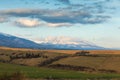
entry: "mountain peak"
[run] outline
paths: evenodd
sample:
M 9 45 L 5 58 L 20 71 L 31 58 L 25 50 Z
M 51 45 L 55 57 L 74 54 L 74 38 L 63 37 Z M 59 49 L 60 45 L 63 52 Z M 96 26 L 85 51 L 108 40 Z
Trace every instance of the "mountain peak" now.
M 59 36 L 61 37 L 49 37 L 42 39 L 41 39 L 38 41 L 35 42 L 40 43 L 46 43 L 59 44 L 76 44 L 74 45 L 83 44 L 87 44 L 96 45 L 94 44 L 89 42 L 78 38 L 74 38 L 63 36 Z
M 40 44 L 55 46 L 53 47 L 58 48 L 67 49 L 65 48 L 70 49 L 96 49 L 103 48 L 96 45 L 93 43 L 91 43 L 87 41 L 76 38 L 73 38 L 62 36 L 59 37 L 49 37 L 42 39 L 38 40 L 40 41 L 35 41 Z

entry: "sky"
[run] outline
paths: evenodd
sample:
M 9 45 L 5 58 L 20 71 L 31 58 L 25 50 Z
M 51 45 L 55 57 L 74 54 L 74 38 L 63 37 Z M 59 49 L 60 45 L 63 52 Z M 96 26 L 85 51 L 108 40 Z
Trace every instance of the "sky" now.
M 42 41 L 42 42 L 51 40 L 56 39 L 66 40 L 67 39 L 74 39 L 87 41 L 103 47 L 110 48 L 115 48 L 120 49 L 120 4 L 120 0 L 10 0 L 0 0 L 0 32 L 3 33 L 9 34 L 20 37 L 28 39 L 39 43 Z

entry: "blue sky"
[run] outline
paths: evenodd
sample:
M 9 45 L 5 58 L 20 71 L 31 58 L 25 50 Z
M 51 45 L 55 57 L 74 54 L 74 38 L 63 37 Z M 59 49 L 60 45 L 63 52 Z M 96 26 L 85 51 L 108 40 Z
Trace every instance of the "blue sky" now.
M 120 10 L 120 0 L 10 0 L 0 0 L 0 32 L 9 34 L 21 37 L 32 40 L 36 42 L 40 42 L 41 40 L 46 39 L 49 37 L 61 37 L 61 36 L 83 40 L 94 43 L 97 45 L 110 48 L 118 48 L 120 49 Z

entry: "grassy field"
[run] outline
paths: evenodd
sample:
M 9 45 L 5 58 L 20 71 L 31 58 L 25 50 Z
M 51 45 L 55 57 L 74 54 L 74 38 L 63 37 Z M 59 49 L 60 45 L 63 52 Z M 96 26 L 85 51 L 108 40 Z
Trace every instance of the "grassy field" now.
M 120 54 L 119 56 L 111 55 L 112 56 L 107 55 L 106 56 L 96 57 L 84 56 L 70 57 L 63 59 L 62 59 L 51 64 L 52 65 L 58 64 L 65 65 L 81 66 L 83 66 L 93 68 L 97 70 L 99 69 L 112 70 L 119 72 L 120 72 Z
M 0 74 L 1 76 L 5 73 L 11 74 L 15 72 L 21 72 L 27 76 L 29 78 L 49 78 L 47 77 L 57 78 L 76 79 L 80 79 L 85 80 L 89 78 L 91 79 L 95 78 L 109 78 L 107 79 L 116 78 L 120 78 L 120 51 L 116 50 L 115 51 L 111 50 L 92 50 L 87 52 L 90 52 L 89 55 L 81 56 L 75 54 L 76 52 L 80 52 L 80 50 L 38 50 L 26 49 L 8 48 L 1 47 L 0 50 Z
M 120 54 L 120 50 L 87 50 L 92 54 Z M 43 51 L 54 52 L 62 53 L 69 54 L 74 54 L 79 51 L 82 51 L 80 50 L 45 50 Z
M 11 63 L 24 65 L 31 66 L 37 66 L 42 62 L 46 60 L 52 59 L 56 57 L 68 55 L 69 54 L 57 53 L 56 51 L 56 53 L 39 50 L 33 50 L 25 49 L 21 50 L 23 49 L 19 49 L 5 48 L 6 49 L 2 48 L 0 50 L 0 61 L 5 62 L 7 62 Z M 32 56 L 29 58 L 30 57 L 22 58 L 27 55 L 26 54 L 30 54 Z M 31 57 L 38 54 L 40 54 L 40 56 L 38 57 Z M 10 56 L 17 57 L 11 60 Z M 18 57 L 23 56 L 20 58 Z M 45 56 L 47 57 L 44 57 Z
M 55 53 L 53 52 L 57 53 L 61 53 L 70 54 L 74 54 L 79 51 L 82 51 L 80 50 L 41 50 L 27 49 L 15 48 L 1 47 L 0 46 L 0 50 L 5 50 L 18 51 L 35 51 L 35 52 L 39 51 L 37 52 L 42 51 L 50 52 Z M 87 50 L 92 54 L 120 54 L 120 50 Z
M 26 77 L 31 78 L 37 78 L 35 79 L 42 78 L 46 78 L 50 77 L 58 79 L 81 79 L 83 80 L 86 79 L 84 80 L 89 79 L 109 79 L 118 78 L 118 79 L 120 78 L 120 74 L 97 74 L 83 73 L 76 71 L 70 71 L 66 70 L 54 69 L 45 68 L 39 67 L 41 68 L 35 67 L 21 66 L 13 64 L 0 63 L 0 74 L 1 76 L 5 73 L 11 74 L 15 72 L 19 72 L 18 71 L 24 74 Z

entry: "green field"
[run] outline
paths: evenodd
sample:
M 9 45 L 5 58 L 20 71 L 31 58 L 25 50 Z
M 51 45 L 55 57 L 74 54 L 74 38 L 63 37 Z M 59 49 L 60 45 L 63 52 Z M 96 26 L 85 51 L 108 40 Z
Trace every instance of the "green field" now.
M 75 71 L 62 70 L 58 69 L 53 69 L 45 68 L 39 67 L 41 68 L 35 67 L 21 66 L 13 64 L 0 63 L 0 74 L 1 76 L 5 73 L 11 74 L 15 72 L 19 72 L 18 71 L 24 74 L 25 74 L 26 77 L 31 78 L 46 78 L 50 77 L 58 79 L 81 79 L 83 80 L 86 79 L 84 80 L 89 79 L 109 79 L 118 78 L 118 79 L 120 78 L 120 74 L 97 74 L 83 73 Z

